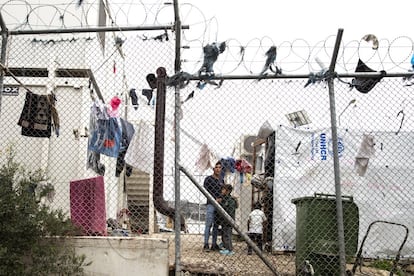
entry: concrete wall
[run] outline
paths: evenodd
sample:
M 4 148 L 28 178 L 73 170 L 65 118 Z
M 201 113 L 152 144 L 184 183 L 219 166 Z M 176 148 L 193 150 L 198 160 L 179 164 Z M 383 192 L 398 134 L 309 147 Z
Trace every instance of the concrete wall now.
M 84 254 L 86 257 L 86 262 L 93 261 L 90 266 L 85 267 L 86 276 L 112 276 L 121 275 L 125 276 L 132 275 L 158 275 L 156 276 L 168 275 L 169 271 L 169 244 L 168 239 L 154 238 L 130 237 L 76 237 L 68 239 L 75 246 L 76 254 Z

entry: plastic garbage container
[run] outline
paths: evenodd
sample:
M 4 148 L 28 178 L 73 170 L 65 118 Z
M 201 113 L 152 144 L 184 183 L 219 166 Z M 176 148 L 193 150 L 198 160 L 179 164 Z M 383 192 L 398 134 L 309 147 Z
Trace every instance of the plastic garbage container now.
M 339 275 L 340 271 L 339 253 L 336 206 L 336 200 L 335 195 L 315 194 L 314 196 L 292 199 L 292 203 L 296 204 L 296 263 L 295 261 L 297 276 L 300 273 L 306 260 L 312 265 L 316 275 Z M 347 256 L 353 256 L 357 253 L 358 245 L 359 219 L 359 211 L 351 196 L 342 196 L 344 230 L 345 252 Z

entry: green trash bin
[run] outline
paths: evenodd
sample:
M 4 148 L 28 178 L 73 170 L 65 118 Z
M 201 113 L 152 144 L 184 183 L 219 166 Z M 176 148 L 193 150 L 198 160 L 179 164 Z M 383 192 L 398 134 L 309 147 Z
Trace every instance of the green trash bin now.
M 315 194 L 315 196 L 292 199 L 292 203 L 296 205 L 296 269 L 297 276 L 302 270 L 306 260 L 312 265 L 316 275 L 320 275 L 324 276 L 329 275 L 340 275 L 340 268 L 338 238 L 336 206 L 336 200 L 335 195 Z M 346 256 L 354 256 L 358 250 L 359 211 L 357 205 L 353 202 L 353 197 L 347 196 L 342 196 L 344 230 L 345 250 Z

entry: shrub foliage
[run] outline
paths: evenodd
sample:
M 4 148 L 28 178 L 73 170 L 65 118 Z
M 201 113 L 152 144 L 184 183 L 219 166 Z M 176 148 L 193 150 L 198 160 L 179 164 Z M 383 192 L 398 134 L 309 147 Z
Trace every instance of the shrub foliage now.
M 76 235 L 76 230 L 68 217 L 60 210 L 55 210 L 49 207 L 48 203 L 53 200 L 54 188 L 52 184 L 48 182 L 46 175 L 42 170 L 28 171 L 14 161 L 15 157 L 13 148 L 11 147 L 0 154 L 4 162 L 0 169 L 0 275 L 83 275 L 83 267 L 90 264 L 86 263 L 84 255 L 78 256 L 72 246 L 65 242 L 65 236 Z

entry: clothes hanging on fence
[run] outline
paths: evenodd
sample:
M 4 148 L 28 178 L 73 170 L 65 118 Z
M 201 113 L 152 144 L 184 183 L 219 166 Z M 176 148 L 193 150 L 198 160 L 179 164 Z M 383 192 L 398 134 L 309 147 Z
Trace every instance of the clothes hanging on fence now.
M 115 177 L 119 177 L 125 166 L 126 173 L 125 171 L 126 176 L 131 176 L 133 167 L 125 163 L 125 156 L 130 143 L 135 132 L 134 126 L 129 122 L 121 118 L 120 117 L 120 121 L 122 129 L 121 141 L 120 150 L 117 159 Z
M 22 127 L 21 132 L 22 136 L 39 137 L 45 137 L 50 138 L 52 128 L 54 129 L 57 137 L 59 136 L 59 131 L 60 127 L 59 116 L 55 104 L 56 99 L 54 94 L 44 95 L 39 95 L 34 93 L 30 91 L 27 91 L 24 106 L 19 119 L 18 125 Z
M 361 143 L 359 150 L 355 159 L 355 164 L 356 172 L 357 172 L 359 176 L 364 176 L 366 172 L 368 167 L 369 159 L 373 156 L 375 152 L 375 148 L 374 147 L 375 145 L 373 136 L 368 134 L 364 134 Z
M 235 169 L 241 173 L 252 173 L 252 166 L 247 160 L 242 158 L 243 159 L 237 159 L 235 162 Z
M 251 174 L 252 172 L 252 165 L 246 160 L 242 158 L 243 159 L 237 159 L 235 162 L 235 168 L 239 173 L 240 184 L 243 183 L 244 183 L 245 179 L 244 180 L 245 174 Z
M 214 154 L 209 148 L 207 144 L 203 143 L 201 146 L 198 157 L 196 161 L 195 165 L 197 169 L 200 173 L 204 173 L 207 170 L 213 167 L 213 165 L 217 159 Z
M 111 100 L 107 109 L 107 111 L 110 117 L 114 117 L 119 118 L 119 107 L 121 103 L 121 99 L 119 97 L 115 96 L 111 99 Z
M 351 84 L 351 88 L 355 87 L 359 92 L 363 93 L 367 93 L 373 89 L 377 83 L 381 81 L 382 78 L 386 75 L 386 71 L 383 70 L 379 72 L 382 74 L 380 76 L 372 77 L 357 77 L 353 79 Z M 377 72 L 366 65 L 364 62 L 359 59 L 358 62 L 355 72 Z
M 110 119 L 105 109 L 104 104 L 98 101 L 94 101 L 92 105 L 90 111 L 90 116 L 89 129 L 91 134 L 97 132 L 97 122 L 99 118 L 103 120 Z M 88 139 L 87 163 L 86 165 L 87 169 L 91 169 L 100 175 L 105 175 L 105 165 L 100 162 L 100 153 L 95 151 L 89 150 L 89 147 L 91 136 L 89 136 Z
M 99 132 L 98 137 L 103 134 L 103 147 L 100 147 L 99 152 L 103 154 L 108 156 L 117 158 L 121 149 L 122 133 L 122 128 L 120 119 L 119 108 L 122 101 L 117 95 L 111 98 L 109 103 L 104 110 L 108 113 L 109 119 L 107 120 L 97 120 Z
M 136 110 L 138 110 L 139 103 L 138 101 L 138 97 L 136 93 L 136 89 L 135 88 L 131 88 L 129 92 L 129 96 L 130 96 L 133 107 Z
M 226 158 L 221 158 L 220 160 L 222 167 L 221 175 L 221 179 L 225 179 L 225 176 L 231 174 L 229 173 L 233 174 L 235 171 L 235 166 L 236 160 L 232 157 L 228 157 Z
M 104 164 L 100 162 L 100 153 L 91 151 L 88 150 L 87 155 L 87 169 L 91 169 L 100 175 L 104 176 L 105 174 L 105 166 Z
M 154 143 L 155 139 L 154 132 L 154 126 L 141 120 L 136 128 L 133 136 L 124 158 L 126 163 L 144 172 L 151 174 L 153 173 L 154 163 Z
M 71 220 L 75 226 L 78 226 L 83 233 L 83 235 L 100 236 L 107 236 L 106 213 L 105 190 L 104 179 L 101 175 L 93 178 L 73 180 L 70 181 L 70 210 Z
M 101 153 L 108 156 L 117 158 L 119 153 L 120 148 L 120 144 L 122 132 L 120 124 L 118 122 L 118 118 L 108 116 L 108 118 L 103 119 L 99 117 L 96 121 L 96 125 L 92 129 L 91 134 L 91 138 L 88 142 L 88 150 Z

